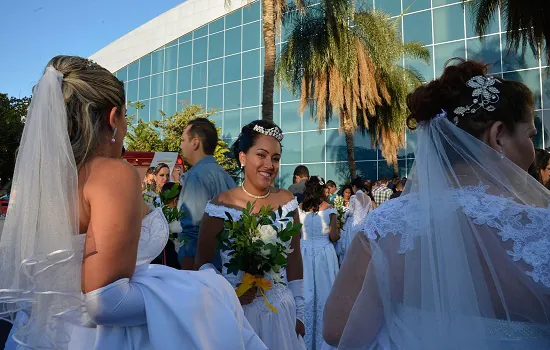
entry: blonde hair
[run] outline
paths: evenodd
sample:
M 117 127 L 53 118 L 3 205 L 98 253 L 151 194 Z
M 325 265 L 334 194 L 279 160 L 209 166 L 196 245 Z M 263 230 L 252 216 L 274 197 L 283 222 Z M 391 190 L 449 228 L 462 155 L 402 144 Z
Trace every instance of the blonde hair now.
M 108 128 L 108 122 L 105 118 L 105 112 L 116 106 L 121 113 L 125 104 L 124 84 L 105 68 L 85 58 L 74 56 L 56 56 L 49 61 L 48 66 L 52 66 L 63 75 L 62 91 L 65 102 L 68 119 L 68 131 L 76 163 L 79 169 L 92 157 L 100 144 L 105 132 Z

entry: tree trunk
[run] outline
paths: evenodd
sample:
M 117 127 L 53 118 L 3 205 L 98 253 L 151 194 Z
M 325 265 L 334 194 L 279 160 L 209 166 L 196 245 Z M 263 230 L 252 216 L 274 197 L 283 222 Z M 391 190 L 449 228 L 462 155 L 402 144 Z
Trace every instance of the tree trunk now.
M 275 28 L 275 0 L 262 0 L 263 26 L 263 33 L 265 49 L 264 76 L 263 85 L 262 108 L 262 119 L 273 122 L 273 106 L 274 84 L 275 65 L 276 59 Z
M 347 151 L 349 168 L 350 172 L 351 181 L 353 181 L 357 176 L 355 157 L 354 150 L 355 146 L 354 141 L 354 135 L 355 131 L 348 118 L 347 112 L 341 111 L 340 116 L 342 118 L 343 126 L 345 137 Z

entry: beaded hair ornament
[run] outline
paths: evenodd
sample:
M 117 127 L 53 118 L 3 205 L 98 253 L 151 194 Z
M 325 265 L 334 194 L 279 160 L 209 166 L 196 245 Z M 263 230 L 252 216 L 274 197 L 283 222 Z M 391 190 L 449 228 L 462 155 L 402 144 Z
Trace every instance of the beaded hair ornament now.
M 491 76 L 476 76 L 467 81 L 466 85 L 474 90 L 472 92 L 473 102 L 471 105 L 458 107 L 453 111 L 455 115 L 453 121 L 456 126 L 459 122 L 459 118 L 467 114 L 474 114 L 481 108 L 482 108 L 489 112 L 495 111 L 495 105 L 499 100 L 499 95 L 500 91 L 494 86 L 496 82 L 501 83 L 499 80 Z
M 279 128 L 278 127 L 274 127 L 267 129 L 266 129 L 259 125 L 254 125 L 253 130 L 260 133 L 264 135 L 273 137 L 279 141 L 281 143 L 284 137 Z

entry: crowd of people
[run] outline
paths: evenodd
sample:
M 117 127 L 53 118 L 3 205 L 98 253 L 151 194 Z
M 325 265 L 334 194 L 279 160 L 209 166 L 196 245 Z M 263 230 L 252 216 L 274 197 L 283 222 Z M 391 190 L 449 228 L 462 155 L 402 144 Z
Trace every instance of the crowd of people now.
M 407 97 L 408 127 L 417 131 L 416 161 L 409 178 L 372 181 L 357 178 L 340 186 L 313 174 L 303 165 L 297 167 L 289 190 L 274 187 L 284 153 L 282 149 L 283 130 L 271 121 L 257 120 L 245 125 L 231 149 L 243 175 L 239 186 L 216 162 L 213 155 L 218 139 L 214 124 L 202 118 L 191 121 L 181 136 L 181 154 L 191 169 L 181 176 L 160 163 L 141 179 L 132 166 L 120 158 L 126 131 L 124 85 L 103 67 L 80 57 L 60 56 L 52 58 L 34 91 L 17 160 L 8 215 L 0 241 L 0 317 L 14 323 L 5 348 L 12 349 L 310 349 L 546 349 L 550 347 L 550 242 L 548 231 L 550 225 L 549 154 L 534 150 L 532 139 L 537 133 L 533 120 L 534 100 L 526 85 L 489 76 L 485 65 L 472 61 L 461 61 L 446 67 L 441 77 L 417 89 Z M 233 266 L 248 266 L 249 260 L 262 262 L 252 270 L 270 266 L 261 276 Z M 246 250 L 251 247 L 262 247 L 254 254 Z M 299 234 L 287 235 L 299 226 Z

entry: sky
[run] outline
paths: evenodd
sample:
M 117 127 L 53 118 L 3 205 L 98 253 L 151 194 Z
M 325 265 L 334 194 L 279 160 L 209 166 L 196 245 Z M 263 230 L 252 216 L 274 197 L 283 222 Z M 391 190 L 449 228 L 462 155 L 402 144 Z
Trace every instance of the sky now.
M 0 30 L 2 41 L 0 52 L 0 93 L 6 93 L 10 96 L 19 97 L 30 96 L 33 87 L 40 77 L 45 66 L 52 57 L 61 54 L 88 57 L 113 41 L 152 19 L 183 2 L 184 0 L 20 0 L 0 0 Z

